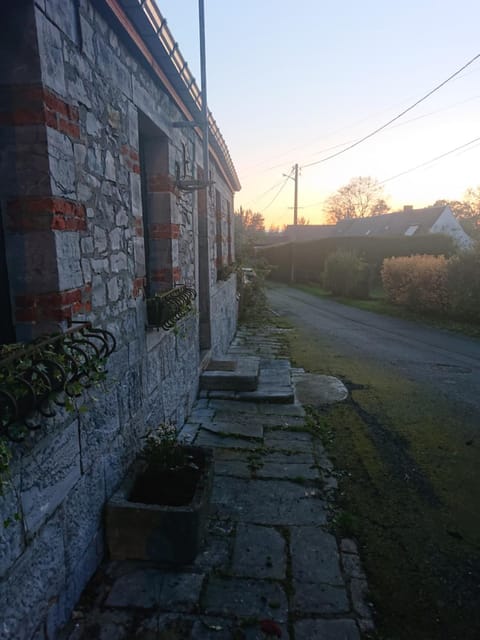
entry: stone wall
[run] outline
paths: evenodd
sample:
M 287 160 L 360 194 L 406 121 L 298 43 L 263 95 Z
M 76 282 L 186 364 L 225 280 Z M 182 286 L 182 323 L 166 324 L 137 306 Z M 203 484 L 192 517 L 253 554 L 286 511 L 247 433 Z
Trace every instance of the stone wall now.
M 87 320 L 114 333 L 118 349 L 109 357 L 107 381 L 79 400 L 82 411 L 60 410 L 24 443 L 14 446 L 10 480 L 0 501 L 2 520 L 11 519 L 9 527 L 0 527 L 0 638 L 54 638 L 59 625 L 63 624 L 104 553 L 103 506 L 126 472 L 148 430 L 166 419 L 182 426 L 197 394 L 200 350 L 198 307 L 178 323 L 174 332 L 146 328 L 145 291 L 161 291 L 183 282 L 198 289 L 199 268 L 197 195 L 177 190 L 175 183 L 178 172 L 202 162 L 201 140 L 195 132 L 171 126 L 185 116 L 153 72 L 127 45 L 125 34 L 96 10 L 97 2 L 65 0 L 20 0 L 15 9 L 23 19 L 5 23 L 0 29 L 17 29 L 8 36 L 11 66 L 1 65 L 0 134 L 8 142 L 0 157 L 0 167 L 10 179 L 0 179 L 0 194 L 6 246 L 10 293 L 17 339 L 27 339 L 47 330 L 65 328 L 69 320 Z M 208 197 L 208 253 L 212 351 L 219 354 L 227 348 L 236 328 L 235 277 L 217 282 L 217 225 L 212 197 Z M 221 243 L 224 260 L 233 260 L 233 237 L 229 236 L 228 216 L 233 212 L 233 193 L 214 161 L 211 173 L 222 198 Z M 142 156 L 141 140 L 160 140 L 149 165 Z

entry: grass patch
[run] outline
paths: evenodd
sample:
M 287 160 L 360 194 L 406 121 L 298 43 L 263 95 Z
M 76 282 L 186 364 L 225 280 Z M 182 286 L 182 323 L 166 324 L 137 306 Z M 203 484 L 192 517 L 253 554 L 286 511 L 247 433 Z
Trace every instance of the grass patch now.
M 338 354 L 326 340 L 297 329 L 288 333 L 290 356 L 294 365 L 306 370 L 340 377 L 351 391 L 349 400 L 320 412 L 321 431 L 328 432 L 329 436 L 324 442 L 337 470 L 341 472 L 339 483 L 339 514 L 334 524 L 340 533 L 354 536 L 358 539 L 372 594 L 379 616 L 379 637 L 395 640 L 477 639 L 480 627 L 480 478 L 478 424 L 466 409 L 450 406 L 443 400 L 403 377 L 387 363 L 374 364 L 363 359 Z

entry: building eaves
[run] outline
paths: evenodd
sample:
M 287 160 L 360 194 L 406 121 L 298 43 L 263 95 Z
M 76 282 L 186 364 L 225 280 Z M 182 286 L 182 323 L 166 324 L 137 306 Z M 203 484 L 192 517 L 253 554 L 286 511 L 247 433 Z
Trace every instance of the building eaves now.
M 166 21 L 153 0 L 103 0 L 108 8 L 115 13 L 117 20 L 119 16 L 115 9 L 120 8 L 133 27 L 151 56 L 151 60 L 144 55 L 148 64 L 153 67 L 159 67 L 178 98 L 187 110 L 192 122 L 196 123 L 198 130 L 202 125 L 202 101 L 201 92 L 168 27 Z M 241 187 L 235 168 L 225 141 L 210 110 L 208 114 L 210 147 L 214 157 L 226 176 L 234 191 L 238 191 Z M 132 39 L 133 35 L 122 22 L 126 34 Z

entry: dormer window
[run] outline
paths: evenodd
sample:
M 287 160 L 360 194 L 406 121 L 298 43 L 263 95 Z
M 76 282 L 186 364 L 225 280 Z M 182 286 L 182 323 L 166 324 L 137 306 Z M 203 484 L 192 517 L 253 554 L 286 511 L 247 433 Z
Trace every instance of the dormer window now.
M 411 236 L 415 234 L 419 227 L 419 225 L 412 225 L 408 227 L 404 234 L 406 236 Z

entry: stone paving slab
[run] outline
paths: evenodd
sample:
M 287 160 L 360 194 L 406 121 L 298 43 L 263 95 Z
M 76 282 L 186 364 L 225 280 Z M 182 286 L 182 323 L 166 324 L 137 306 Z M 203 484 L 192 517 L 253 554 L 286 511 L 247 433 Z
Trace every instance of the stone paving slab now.
M 254 441 L 235 437 L 226 437 L 200 429 L 194 440 L 194 444 L 201 446 L 234 449 L 253 450 L 258 449 L 259 445 L 258 441 Z
M 333 535 L 316 526 L 297 526 L 290 529 L 292 564 L 292 576 L 300 582 L 344 586 L 344 580 L 341 572 L 337 542 Z
M 212 577 L 208 583 L 204 598 L 204 608 L 206 613 L 211 615 L 232 616 L 239 618 L 269 618 L 284 624 L 288 618 L 288 606 L 286 594 L 279 583 L 263 580 L 254 580 L 239 578 L 230 578 Z
M 244 621 L 236 621 L 231 619 L 211 616 L 179 616 L 175 614 L 155 614 L 141 623 L 135 636 L 139 640 L 183 640 L 187 639 L 194 640 L 259 640 L 262 636 L 259 623 L 249 624 Z M 287 629 L 279 625 L 282 630 L 282 640 L 289 640 Z M 111 640 L 120 640 L 120 638 L 112 636 Z
M 216 420 L 202 423 L 202 429 L 215 433 L 259 439 L 263 439 L 263 426 L 257 421 L 242 421 L 238 420 L 224 421 L 221 422 Z
M 292 609 L 295 614 L 300 616 L 305 615 L 332 615 L 349 613 L 350 605 L 345 587 L 335 586 L 324 584 L 301 582 L 293 580 L 293 594 Z
M 286 546 L 284 537 L 274 528 L 256 525 L 239 524 L 236 531 L 232 570 L 234 575 L 259 579 L 270 579 L 283 580 L 286 576 Z
M 218 513 L 227 515 L 240 522 L 275 525 L 310 525 L 325 524 L 327 515 L 325 502 L 301 485 L 287 481 L 269 480 L 247 480 L 221 476 L 214 479 L 212 502 L 218 509 Z
M 314 459 L 312 453 L 303 453 L 295 454 L 280 452 L 270 452 L 260 449 L 247 453 L 240 451 L 232 451 L 228 449 L 222 449 L 221 452 L 217 452 L 215 456 L 215 473 L 222 475 L 227 475 L 244 478 L 270 478 L 296 480 L 300 482 L 307 480 L 315 480 L 320 478 L 318 469 L 314 465 Z
M 323 640 L 360 640 L 360 635 L 354 621 L 347 619 L 341 619 L 337 620 L 302 620 L 294 624 L 295 634 L 295 640 L 312 640 L 316 639 Z
M 297 416 L 304 417 L 306 414 L 305 409 L 301 405 L 297 404 L 293 404 L 279 405 L 270 403 L 266 402 L 268 403 L 258 405 L 258 413 L 262 415 L 269 415 L 292 416 Z
M 289 427 L 303 427 L 305 421 L 303 416 L 286 416 L 281 412 L 278 414 L 262 414 L 259 420 L 262 426 L 271 428 L 276 427 L 288 428 Z M 217 410 L 214 414 L 211 419 L 216 421 L 223 422 L 233 420 L 237 423 L 243 422 L 251 424 L 252 420 L 251 415 L 234 411 Z
M 269 431 L 265 434 L 264 443 L 267 448 L 283 451 L 288 451 L 292 453 L 311 453 L 313 450 L 313 443 L 310 434 L 301 432 L 281 431 Z
M 179 611 L 193 611 L 198 601 L 204 578 L 204 574 L 167 573 L 156 569 L 140 569 L 122 576 L 116 580 L 106 600 L 106 607 L 149 609 L 156 606 L 165 609 L 173 609 Z
M 320 477 L 318 469 L 311 464 L 295 463 L 289 458 L 284 461 L 270 461 L 268 455 L 262 466 L 255 471 L 255 476 L 259 478 L 286 479 L 301 482 L 307 480 L 316 480 Z

